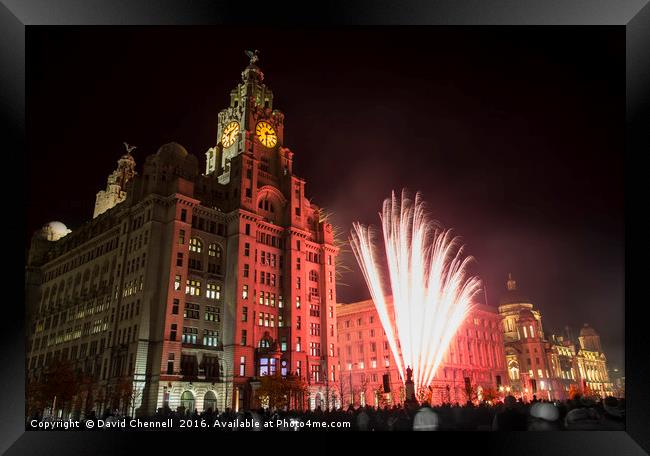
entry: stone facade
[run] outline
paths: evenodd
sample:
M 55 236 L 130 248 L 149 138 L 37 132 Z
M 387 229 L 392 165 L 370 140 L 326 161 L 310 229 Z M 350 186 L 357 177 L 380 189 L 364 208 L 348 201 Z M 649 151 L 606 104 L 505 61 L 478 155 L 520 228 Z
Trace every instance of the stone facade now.
M 34 235 L 27 268 L 28 349 L 27 360 L 29 381 L 41 380 L 48 367 L 66 360 L 78 375 L 91 379 L 94 394 L 56 407 L 68 414 L 123 407 L 125 399 L 118 394 L 127 384 L 132 391 L 130 407 L 136 414 L 150 415 L 162 407 L 204 410 L 209 407 L 221 409 L 255 406 L 256 379 L 268 373 L 296 373 L 308 382 L 309 398 L 305 405 L 320 406 L 329 396 L 329 382 L 338 378 L 335 334 L 336 306 L 335 260 L 337 255 L 332 228 L 319 208 L 305 196 L 305 181 L 293 174 L 293 153 L 283 144 L 283 113 L 272 108 L 272 92 L 263 83 L 262 71 L 253 62 L 242 72 L 242 81 L 231 93 L 230 106 L 219 113 L 216 145 L 208 149 L 205 173 L 200 173 L 198 159 L 178 143 L 165 144 L 146 158 L 141 173 L 135 174 L 135 161 L 130 153 L 120 159 L 117 170 L 109 177 L 107 189 L 98 194 L 93 219 L 56 240 L 39 231 Z M 231 138 L 223 130 L 233 122 L 237 124 Z M 271 127 L 260 130 L 261 121 Z
M 506 362 L 513 395 L 531 400 L 534 396 L 540 399 L 555 400 L 564 400 L 569 398 L 569 394 L 572 389 L 578 392 L 596 394 L 603 397 L 614 394 L 613 386 L 608 377 L 605 355 L 602 351 L 599 337 L 595 330 L 587 325 L 581 329 L 577 343 L 568 336 L 552 335 L 546 337 L 543 329 L 541 313 L 535 309 L 529 299 L 518 290 L 515 280 L 510 275 L 505 293 L 500 299 L 499 312 L 502 317 L 502 329 L 504 334 Z
M 373 405 L 400 404 L 404 402 L 403 383 L 372 299 L 355 303 L 338 305 L 338 340 L 341 380 L 336 384 L 344 404 L 353 403 L 357 405 L 366 404 Z M 507 385 L 503 338 L 500 322 L 501 318 L 494 308 L 481 304 L 475 304 L 453 339 L 432 383 L 431 402 L 437 404 L 445 402 L 464 403 L 468 400 L 465 387 L 466 381 L 478 392 L 487 387 L 498 391 Z M 390 386 L 390 393 L 384 393 L 384 375 L 388 375 L 387 379 Z

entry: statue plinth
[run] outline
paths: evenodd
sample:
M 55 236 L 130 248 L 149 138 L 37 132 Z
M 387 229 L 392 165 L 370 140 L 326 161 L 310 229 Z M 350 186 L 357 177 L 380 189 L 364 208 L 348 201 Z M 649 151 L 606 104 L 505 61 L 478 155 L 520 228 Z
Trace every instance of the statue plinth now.
M 418 404 L 415 393 L 415 388 L 414 383 L 412 379 L 412 370 L 409 365 L 406 370 L 407 378 L 405 382 L 405 405 L 409 408 L 413 408 L 413 407 L 417 408 L 419 404 Z

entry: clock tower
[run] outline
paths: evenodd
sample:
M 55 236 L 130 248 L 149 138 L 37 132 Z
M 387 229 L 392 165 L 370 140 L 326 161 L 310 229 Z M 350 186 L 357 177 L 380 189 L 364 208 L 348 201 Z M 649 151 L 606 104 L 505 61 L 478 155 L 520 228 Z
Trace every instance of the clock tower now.
M 264 75 L 258 65 L 258 51 L 246 51 L 251 61 L 242 73 L 242 81 L 230 92 L 230 105 L 218 113 L 217 140 L 216 146 L 209 149 L 206 153 L 206 175 L 215 175 L 221 184 L 228 184 L 231 179 L 232 159 L 241 154 L 247 154 L 262 162 L 261 167 L 274 174 L 279 171 L 288 172 L 291 164 L 281 158 L 289 154 L 283 153 L 283 138 L 284 114 L 278 110 L 273 109 L 273 92 L 263 83 Z

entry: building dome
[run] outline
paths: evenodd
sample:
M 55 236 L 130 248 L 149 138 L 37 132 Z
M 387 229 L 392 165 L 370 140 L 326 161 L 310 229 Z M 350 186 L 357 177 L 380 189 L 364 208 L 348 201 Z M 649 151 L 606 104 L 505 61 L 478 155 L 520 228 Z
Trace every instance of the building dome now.
M 43 226 L 41 233 L 44 238 L 50 241 L 57 241 L 71 232 L 71 230 L 66 227 L 66 225 L 61 222 L 57 221 L 52 221 Z
M 580 336 L 598 336 L 598 334 L 595 329 L 591 327 L 586 323 L 585 323 L 583 328 L 581 328 L 580 332 Z
M 181 145 L 175 142 L 172 142 L 165 144 L 158 149 L 157 154 L 159 156 L 162 158 L 171 158 L 169 159 L 177 158 L 184 159 L 188 155 L 188 151 Z
M 516 282 L 510 273 L 507 282 L 506 292 L 501 296 L 499 301 L 499 305 L 518 304 L 529 304 L 531 303 L 529 298 L 518 290 Z

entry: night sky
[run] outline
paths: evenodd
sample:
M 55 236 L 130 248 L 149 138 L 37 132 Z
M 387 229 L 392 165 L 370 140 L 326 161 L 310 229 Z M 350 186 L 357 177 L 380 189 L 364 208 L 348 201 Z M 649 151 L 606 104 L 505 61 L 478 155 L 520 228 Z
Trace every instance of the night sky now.
M 543 27 L 271 29 L 223 27 L 215 28 L 27 28 L 28 212 L 25 246 L 34 231 L 49 220 L 60 220 L 72 229 L 92 217 L 95 197 L 124 150 L 122 141 L 138 146 L 134 153 L 140 171 L 145 157 L 170 140 L 180 142 L 204 164 L 204 152 L 216 143 L 217 112 L 229 104 L 229 91 L 236 86 L 248 61 L 243 49 L 258 49 L 266 83 L 274 91 L 274 108 L 285 112 L 285 145 L 294 152 L 294 172 L 307 180 L 307 194 L 317 204 L 335 213 L 334 222 L 347 234 L 355 220 L 378 225 L 382 200 L 394 189 L 421 190 L 433 216 L 462 236 L 485 284 L 489 303 L 496 306 L 509 271 L 542 313 L 546 333 L 589 323 L 599 331 L 611 365 L 623 367 L 624 275 L 623 168 L 625 81 L 625 36 L 623 28 Z M 338 288 L 339 301 L 348 302 L 370 297 L 351 252 L 342 258 L 350 267 Z

